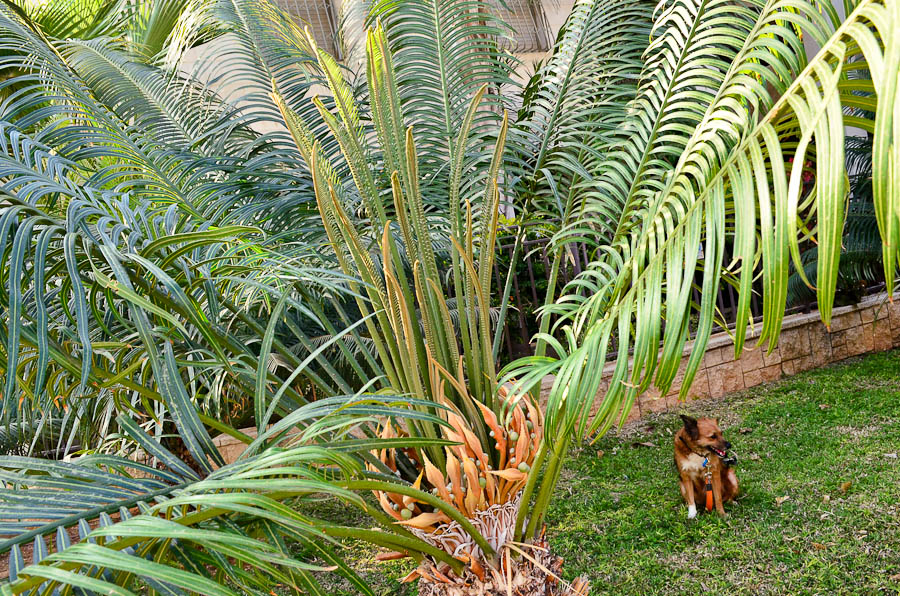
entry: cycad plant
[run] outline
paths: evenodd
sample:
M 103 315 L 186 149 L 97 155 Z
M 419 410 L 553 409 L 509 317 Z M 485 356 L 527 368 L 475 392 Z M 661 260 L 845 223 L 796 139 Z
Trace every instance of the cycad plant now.
M 845 218 L 844 125 L 872 132 L 872 189 L 889 288 L 896 275 L 900 207 L 894 108 L 900 73 L 900 1 L 848 0 L 842 22 L 828 3 L 787 1 L 673 0 L 657 3 L 578 0 L 549 59 L 520 94 L 493 1 L 483 0 L 383 0 L 371 6 L 365 78 L 353 79 L 286 16 L 265 2 L 210 0 L 192 3 L 163 48 L 176 64 L 180 51 L 210 32 L 227 32 L 234 43 L 200 65 L 201 81 L 142 59 L 117 37 L 83 41 L 50 39 L 22 14 L 0 4 L 0 71 L 20 73 L 0 83 L 12 91 L 0 106 L 0 244 L 3 248 L 4 421 L 18 433 L 48 424 L 68 455 L 76 442 L 100 452 L 71 466 L 36 459 L 4 458 L 0 511 L 18 574 L 5 593 L 48 593 L 60 586 L 110 593 L 262 593 L 275 587 L 316 594 L 314 571 L 288 554 L 291 540 L 311 546 L 349 537 L 387 547 L 386 557 L 412 556 L 422 594 L 585 593 L 585 583 L 559 581 L 561 563 L 544 540 L 543 522 L 573 439 L 613 426 L 649 385 L 689 387 L 716 317 L 714 297 L 724 279 L 740 289 L 735 349 L 743 350 L 754 278 L 764 281 L 762 343 L 775 346 L 786 302 L 789 267 L 805 238 L 818 244 L 817 294 L 824 322 L 829 323 Z M 559 222 L 538 354 L 497 373 L 498 330 L 492 323 L 490 294 L 510 291 L 490 285 L 499 202 L 516 204 L 527 217 L 550 217 Z M 304 497 L 333 495 L 366 511 L 379 529 L 349 528 L 303 514 Z M 593 265 L 557 296 L 556 278 L 575 241 L 590 245 Z M 172 474 L 102 454 L 113 439 L 162 461 Z M 220 431 L 249 444 L 242 461 L 227 467 L 211 440 Z M 221 422 L 222 405 L 241 402 L 260 440 Z M 604 395 L 597 396 L 611 349 L 617 365 Z M 805 163 L 816 164 L 816 185 L 801 193 Z M 556 376 L 544 403 L 532 394 L 548 373 Z M 80 524 L 83 533 L 63 531 L 50 550 L 44 535 Z M 226 102 L 205 80 L 241 94 Z M 12 547 L 36 539 L 29 562 Z M 701 302 L 692 302 L 696 270 L 702 271 Z M 322 555 L 329 566 L 355 577 L 334 555 Z M 299 445 L 282 452 L 287 432 L 299 432 Z M 803 41 L 811 39 L 822 48 L 811 58 Z M 111 510 L 130 520 L 112 525 Z
M 379 25 L 367 37 L 367 75 L 373 124 L 387 176 L 375 170 L 379 165 L 369 158 L 358 107 L 352 100 L 349 87 L 330 55 L 319 50 L 318 59 L 337 104 L 336 115 L 316 102 L 352 174 L 353 188 L 348 188 L 302 119 L 287 108 L 277 92 L 272 94 L 313 176 L 319 212 L 343 273 L 361 279 L 353 288 L 366 297 L 358 300 L 383 369 L 381 383 L 388 392 L 421 397 L 446 407 L 446 425 L 411 420 L 402 425 L 385 424 L 381 438 L 446 439 L 454 444 L 379 450 L 378 458 L 402 483 L 371 483 L 381 508 L 400 525 L 408 528 L 426 545 L 436 546 L 452 558 L 445 560 L 426 559 L 407 579 L 422 578 L 425 593 L 442 593 L 463 582 L 496 590 L 533 589 L 559 580 L 549 569 L 560 567 L 547 550 L 523 545 L 529 552 L 513 566 L 509 557 L 515 532 L 521 532 L 524 516 L 517 522 L 521 495 L 544 448 L 543 413 L 529 396 L 513 399 L 506 387 L 498 387 L 490 306 L 500 200 L 500 177 L 508 123 L 503 115 L 486 172 L 478 174 L 484 185 L 477 204 L 477 222 L 472 201 L 464 198 L 464 179 L 474 168 L 465 162 L 473 140 L 470 134 L 488 86 L 477 89 L 449 147 L 444 180 L 431 180 L 433 200 L 448 205 L 449 237 L 453 247 L 447 273 L 458 316 L 454 325 L 431 240 L 434 234 L 426 216 L 414 127 L 407 127 L 387 37 Z M 360 197 L 364 210 L 359 219 L 348 213 L 349 194 Z M 468 523 L 450 517 L 435 502 L 449 503 Z M 587 587 L 581 582 L 558 593 L 582 593 Z M 446 189 L 447 197 L 438 196 L 437 189 Z M 395 554 L 410 557 L 409 549 Z
M 762 279 L 763 317 L 758 345 L 770 351 L 776 347 L 787 299 L 790 262 L 802 273 L 799 245 L 806 238 L 818 245 L 817 274 L 815 288 L 822 320 L 829 326 L 837 281 L 848 192 L 844 167 L 845 126 L 859 127 L 873 134 L 873 199 L 881 240 L 884 276 L 891 289 L 897 270 L 898 178 L 892 167 L 896 156 L 896 120 L 889 107 L 895 99 L 899 50 L 892 42 L 898 30 L 897 7 L 888 2 L 845 2 L 846 19 L 841 22 L 830 3 L 755 2 L 744 5 L 715 2 L 665 2 L 657 6 L 635 101 L 629 103 L 616 129 L 607 136 L 592 137 L 577 150 L 589 155 L 570 190 L 575 197 L 560 213 L 563 224 L 555 240 L 563 249 L 574 239 L 594 246 L 595 260 L 545 312 L 556 320 L 557 334 L 542 336 L 537 356 L 514 368 L 532 386 L 547 374 L 555 374 L 547 411 L 563 408 L 586 412 L 601 389 L 603 364 L 612 356 L 617 364 L 592 421 L 582 418 L 586 432 L 602 432 L 626 415 L 638 395 L 654 385 L 665 393 L 677 380 L 686 396 L 700 364 L 716 317 L 716 289 L 726 281 L 740 292 L 734 335 L 735 352 L 740 355 L 748 330 L 754 279 Z M 805 190 L 803 182 L 807 161 L 815 165 L 815 186 Z M 814 56 L 807 56 L 806 41 L 820 48 Z M 543 346 L 553 347 L 554 356 L 543 356 Z M 699 304 L 692 297 L 693 289 L 701 290 Z M 686 359 L 682 355 L 689 339 L 693 340 Z M 726 245 L 733 258 L 725 261 Z

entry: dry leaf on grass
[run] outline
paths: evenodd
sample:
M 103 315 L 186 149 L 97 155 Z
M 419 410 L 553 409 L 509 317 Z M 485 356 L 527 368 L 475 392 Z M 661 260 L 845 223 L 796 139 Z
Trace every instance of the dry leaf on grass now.
M 852 485 L 852 481 L 846 481 L 841 483 L 839 489 L 840 487 L 841 492 L 845 494 L 848 492 Z
M 780 496 L 782 497 L 778 497 L 775 499 L 776 505 L 780 506 L 781 505 L 786 501 L 790 499 L 790 496 Z

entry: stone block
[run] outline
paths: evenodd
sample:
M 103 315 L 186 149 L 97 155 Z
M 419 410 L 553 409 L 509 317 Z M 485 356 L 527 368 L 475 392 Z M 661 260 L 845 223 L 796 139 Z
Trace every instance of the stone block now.
M 891 330 L 890 320 L 886 318 L 879 319 L 876 319 L 873 324 L 873 335 L 874 349 L 878 351 L 882 351 L 891 349 L 893 344 Z
M 645 394 L 637 399 L 641 414 L 644 415 L 650 412 L 659 412 L 667 409 L 667 403 L 665 398 L 661 396 L 656 396 L 652 397 Z
M 853 356 L 860 355 L 874 350 L 874 337 L 871 325 L 861 325 L 861 326 L 847 330 L 847 341 L 848 355 Z
M 627 416 L 625 422 L 628 423 L 637 420 L 641 417 L 641 413 L 637 401 L 632 407 Z
M 763 355 L 763 350 L 760 348 L 753 349 L 745 348 L 740 358 L 739 363 L 743 371 L 745 372 L 756 370 L 761 368 L 765 365 Z
M 658 412 L 661 410 L 665 410 L 668 406 L 666 403 L 666 396 L 655 387 L 652 387 L 639 396 L 635 401 L 641 405 L 641 415 L 646 414 L 648 411 L 653 412 Z
M 892 340 L 893 346 L 897 347 L 900 346 L 900 300 L 890 303 L 889 303 L 884 307 L 887 309 L 892 332 Z
M 846 340 L 848 332 L 844 329 L 843 331 L 833 332 L 830 335 L 830 342 L 833 350 L 839 347 L 846 345 L 847 340 Z
M 889 319 L 889 315 L 888 302 L 884 301 L 878 303 L 874 306 L 875 320 Z
M 723 347 L 721 348 L 717 348 L 710 350 L 705 354 L 701 365 L 703 368 L 707 368 L 729 361 L 733 360 L 733 348 L 729 347 Z
M 686 394 L 686 400 L 710 397 L 708 374 L 708 369 L 701 368 L 697 372 L 691 385 Z M 681 389 L 684 383 L 684 377 L 685 367 L 682 366 L 675 379 L 670 390 L 665 397 L 670 408 L 675 407 L 679 404 L 679 397 Z
M 729 363 L 710 368 L 706 371 L 709 379 L 709 392 L 711 397 L 720 397 L 728 393 L 740 390 L 744 388 L 743 376 L 742 369 Z
M 833 332 L 840 331 L 861 325 L 861 319 L 858 311 L 852 311 L 840 315 L 833 318 L 831 330 Z
M 832 362 L 840 361 L 850 357 L 848 346 L 845 342 L 837 346 L 833 345 L 832 348 Z M 787 372 L 784 374 L 793 374 Z
M 813 354 L 796 359 L 792 361 L 793 367 L 793 374 L 797 374 L 804 371 L 810 370 L 819 366 L 823 363 L 817 361 Z
M 774 381 L 780 379 L 783 373 L 782 368 L 780 364 L 776 365 L 768 366 L 759 371 L 762 376 L 764 382 L 769 382 Z
M 784 361 L 781 364 L 783 375 L 787 376 L 791 376 L 796 374 L 796 364 L 795 366 L 796 359 L 792 360 Z
M 697 374 L 690 387 L 687 394 L 689 398 L 694 399 L 705 398 L 710 396 L 709 377 L 709 372 L 706 370 L 700 370 Z
M 815 366 L 820 366 L 831 362 L 832 358 L 832 336 L 822 322 L 814 322 L 809 326 L 810 356 Z
M 764 366 L 768 367 L 769 366 L 780 364 L 782 361 L 781 349 L 777 346 L 769 355 L 768 350 L 768 344 L 759 348 L 762 354 Z
M 876 317 L 876 306 L 862 308 L 859 312 L 861 322 L 863 325 L 872 323 Z
M 782 373 L 782 368 L 781 364 L 776 364 L 769 366 L 754 370 L 744 372 L 743 377 L 745 387 L 748 388 L 779 379 Z
M 677 393 L 680 389 L 683 382 L 686 369 L 686 365 L 688 360 L 688 355 L 684 356 L 674 377 L 668 394 Z M 701 371 L 705 369 L 701 361 Z
M 810 341 L 808 329 L 804 326 L 794 328 L 785 330 L 782 334 L 779 343 L 783 360 L 787 360 L 805 356 L 810 354 Z

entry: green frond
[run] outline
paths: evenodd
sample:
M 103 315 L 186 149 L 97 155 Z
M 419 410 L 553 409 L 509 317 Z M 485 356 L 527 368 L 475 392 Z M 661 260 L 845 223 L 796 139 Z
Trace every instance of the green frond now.
M 736 351 L 741 349 L 748 321 L 750 284 L 761 258 L 764 310 L 761 341 L 775 346 L 785 308 L 789 261 L 799 262 L 799 238 L 814 234 L 819 246 L 818 299 L 823 321 L 829 322 L 837 275 L 847 193 L 844 171 L 844 127 L 849 121 L 874 131 L 873 171 L 876 211 L 887 248 L 896 229 L 890 192 L 895 178 L 888 174 L 892 96 L 900 71 L 889 64 L 898 50 L 883 41 L 898 24 L 880 1 L 861 2 L 851 16 L 826 40 L 832 25 L 812 3 L 799 8 L 774 2 L 759 6 L 757 14 L 726 10 L 730 40 L 745 30 L 732 59 L 717 69 L 705 64 L 703 78 L 716 93 L 702 97 L 693 92 L 674 94 L 652 111 L 660 114 L 647 120 L 653 131 L 672 127 L 666 146 L 683 141 L 677 159 L 656 151 L 640 162 L 662 169 L 649 178 L 644 170 L 624 181 L 644 194 L 623 204 L 620 220 L 628 224 L 629 234 L 613 245 L 599 244 L 598 262 L 572 285 L 570 294 L 552 310 L 572 322 L 570 346 L 558 346 L 560 360 L 548 362 L 543 368 L 558 375 L 550 403 L 562 399 L 593 403 L 611 337 L 618 342 L 619 355 L 616 369 L 599 414 L 584 431 L 605 430 L 653 380 L 665 392 L 680 368 L 684 375 L 682 392 L 688 391 L 710 334 L 716 290 L 723 265 L 736 268 L 741 282 L 741 301 L 736 330 Z M 861 57 L 871 68 L 878 105 L 846 87 L 845 69 L 855 70 Z M 697 256 L 701 249 L 703 268 L 698 329 L 689 328 L 690 292 Z M 806 64 L 798 30 L 783 25 L 791 21 L 822 42 L 820 53 Z M 801 182 L 814 137 L 816 185 L 812 195 L 801 194 Z M 708 54 L 696 49 L 680 54 L 661 49 L 671 67 L 684 67 Z M 843 115 L 842 106 L 864 104 L 876 114 L 874 123 Z M 885 251 L 885 277 L 892 278 L 896 263 L 896 249 Z M 688 362 L 681 363 L 681 352 L 691 330 L 697 332 Z M 666 118 L 667 109 L 677 109 L 678 118 L 694 119 L 695 125 L 681 129 L 677 119 Z M 733 239 L 734 263 L 722 262 L 726 238 Z M 808 232 L 799 225 L 814 211 L 818 224 Z M 692 97 L 701 109 L 676 106 Z M 602 210 L 586 209 L 585 218 L 595 218 Z M 577 375 L 576 370 L 593 370 L 589 380 Z M 598 239 L 606 237 L 601 218 Z M 662 20 L 676 17 L 664 11 Z M 734 27 L 742 18 L 747 27 Z
M 462 182 L 461 198 L 474 201 L 485 183 L 480 176 L 489 161 L 504 108 L 512 108 L 505 96 L 513 89 L 514 58 L 502 49 L 501 41 L 510 33 L 508 27 L 496 17 L 490 2 L 485 0 L 428 0 L 421 2 L 397 2 L 393 0 L 374 1 L 369 15 L 370 22 L 380 21 L 386 33 L 396 79 L 398 99 L 407 126 L 412 127 L 419 159 L 424 203 L 445 212 L 454 206 L 446 204 L 451 187 L 444 164 L 453 159 L 458 127 L 478 90 L 487 84 L 489 91 L 479 106 L 472 132 L 466 144 L 465 158 L 467 177 Z
M 335 498 L 367 511 L 368 507 L 357 493 L 375 483 L 406 491 L 410 488 L 375 478 L 367 479 L 362 458 L 369 450 L 397 445 L 397 440 L 354 439 L 347 433 L 379 416 L 405 413 L 410 402 L 396 397 L 339 397 L 301 408 L 249 445 L 241 459 L 201 477 L 131 420 L 122 418 L 121 425 L 137 444 L 146 462 L 107 454 L 82 457 L 71 463 L 16 457 L 0 457 L 0 473 L 6 482 L 0 492 L 0 535 L 13 536 L 0 544 L 0 552 L 8 556 L 10 575 L 5 590 L 11 594 L 32 594 L 74 587 L 119 594 L 136 593 L 143 585 L 164 593 L 196 591 L 206 594 L 236 594 L 219 580 L 226 573 L 237 590 L 266 592 L 279 584 L 309 593 L 323 593 L 316 572 L 333 571 L 343 575 L 364 594 L 373 593 L 342 558 L 332 536 L 368 536 L 364 530 L 344 534 L 346 529 L 302 512 L 307 499 Z M 383 529 L 370 537 L 377 543 L 400 544 L 427 552 L 437 550 L 407 531 L 375 514 Z M 289 545 L 312 549 L 328 566 L 310 564 L 296 558 Z M 27 561 L 22 547 L 29 543 L 34 545 Z M 438 551 L 433 554 L 459 564 Z

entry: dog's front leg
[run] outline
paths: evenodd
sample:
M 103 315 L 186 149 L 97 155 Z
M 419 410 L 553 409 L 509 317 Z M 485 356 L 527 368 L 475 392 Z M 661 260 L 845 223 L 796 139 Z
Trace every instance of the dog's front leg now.
M 712 475 L 712 481 L 713 495 L 717 512 L 719 515 L 724 517 L 726 515 L 724 510 L 723 501 L 723 485 L 720 471 L 717 469 Z
M 694 484 L 692 478 L 691 478 L 683 472 L 680 475 L 681 480 L 680 482 L 682 494 L 688 507 L 688 519 L 692 519 L 696 517 L 697 513 L 694 494 Z

